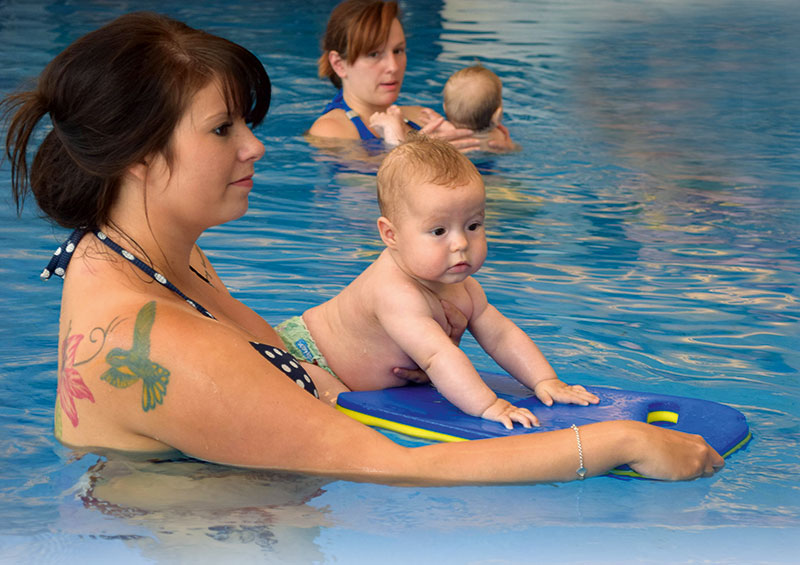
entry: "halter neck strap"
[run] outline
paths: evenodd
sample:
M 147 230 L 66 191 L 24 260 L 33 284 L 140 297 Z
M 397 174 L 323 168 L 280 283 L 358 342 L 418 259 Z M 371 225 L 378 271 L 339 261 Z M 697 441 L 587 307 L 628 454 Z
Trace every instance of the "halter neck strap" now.
M 208 318 L 215 319 L 214 315 L 201 305 L 188 297 L 173 284 L 163 275 L 109 238 L 104 232 L 96 229 L 91 231 L 101 242 L 127 260 L 153 279 L 179 296 L 199 312 Z M 75 229 L 63 244 L 58 247 L 50 261 L 39 277 L 46 281 L 54 274 L 63 278 L 72 255 L 78 243 L 88 230 L 84 228 Z

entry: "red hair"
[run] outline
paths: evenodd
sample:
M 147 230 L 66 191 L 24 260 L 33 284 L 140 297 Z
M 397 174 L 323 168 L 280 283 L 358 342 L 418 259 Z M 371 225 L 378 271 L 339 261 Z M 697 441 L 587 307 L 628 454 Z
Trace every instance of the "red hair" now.
M 361 56 L 381 46 L 387 41 L 393 21 L 399 17 L 399 9 L 395 1 L 386 2 L 378 0 L 346 0 L 335 7 L 330 16 L 322 43 L 322 54 L 318 61 L 318 74 L 320 78 L 328 78 L 337 89 L 342 87 L 341 80 L 330 64 L 329 57 L 330 52 L 335 51 L 346 61 L 353 62 Z

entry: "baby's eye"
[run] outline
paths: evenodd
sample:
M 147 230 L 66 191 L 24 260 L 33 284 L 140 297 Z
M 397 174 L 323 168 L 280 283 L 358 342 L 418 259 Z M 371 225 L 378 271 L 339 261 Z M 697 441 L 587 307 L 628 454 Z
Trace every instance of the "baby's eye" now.
M 224 123 L 213 130 L 214 134 L 222 137 L 227 135 L 229 133 L 229 129 L 232 127 L 232 123 Z
M 441 236 L 445 234 L 446 232 L 445 228 L 440 227 L 432 230 L 431 233 L 435 236 Z
M 468 230 L 470 231 L 474 231 L 478 229 L 482 226 L 482 223 L 480 222 L 474 222 L 468 226 Z

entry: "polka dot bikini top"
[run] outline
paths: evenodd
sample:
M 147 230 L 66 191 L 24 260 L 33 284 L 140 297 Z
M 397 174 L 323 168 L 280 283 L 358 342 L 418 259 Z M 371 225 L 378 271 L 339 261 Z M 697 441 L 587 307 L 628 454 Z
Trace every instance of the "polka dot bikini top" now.
M 306 391 L 318 398 L 318 393 L 312 380 L 291 354 L 272 346 L 250 341 L 251 346 L 257 351 L 268 361 L 287 375 Z M 94 235 L 108 247 L 126 259 L 156 281 L 182 298 L 190 305 L 206 317 L 215 319 L 213 315 L 200 304 L 192 300 L 184 294 L 161 274 L 113 241 L 101 231 L 93 230 Z M 54 274 L 63 278 L 74 249 L 87 231 L 82 228 L 77 228 L 55 252 L 49 263 L 40 275 L 43 280 L 47 280 Z

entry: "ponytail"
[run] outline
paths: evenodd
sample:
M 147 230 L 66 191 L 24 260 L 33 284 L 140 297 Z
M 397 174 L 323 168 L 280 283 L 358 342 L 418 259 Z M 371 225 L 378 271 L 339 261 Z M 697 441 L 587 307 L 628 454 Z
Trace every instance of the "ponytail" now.
M 38 123 L 47 112 L 46 104 L 35 90 L 10 95 L 0 103 L 0 114 L 4 123 L 9 120 L 9 116 L 13 115 L 7 131 L 5 154 L 11 166 L 11 178 L 12 194 L 18 213 L 21 211 L 26 195 L 30 188 L 28 180 L 27 149 L 32 135 Z
M 19 215 L 29 192 L 33 194 L 40 209 L 53 221 L 65 228 L 72 229 L 79 227 L 98 227 L 105 219 L 113 200 L 110 196 L 112 184 L 84 169 L 70 153 L 58 131 L 57 125 L 52 122 L 29 167 L 27 157 L 37 127 L 50 112 L 44 95 L 37 89 L 12 95 L 1 103 L 4 117 L 11 115 L 6 142 L 6 155 L 10 162 L 12 194 Z

